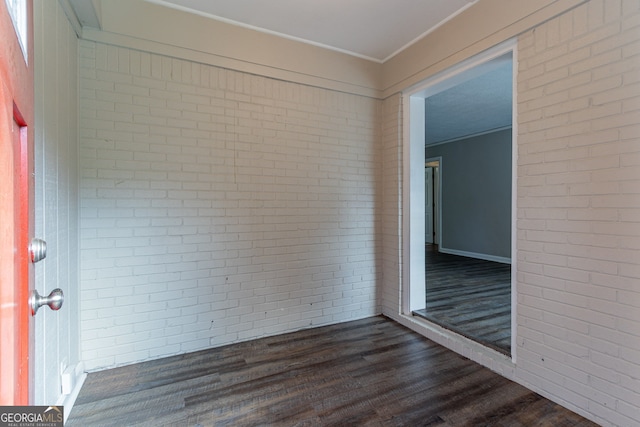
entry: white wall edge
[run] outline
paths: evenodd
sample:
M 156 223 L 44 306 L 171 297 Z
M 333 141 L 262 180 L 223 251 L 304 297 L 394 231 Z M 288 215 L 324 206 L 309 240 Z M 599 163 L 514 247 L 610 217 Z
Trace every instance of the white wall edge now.
M 511 193 L 512 199 L 511 203 L 512 209 L 511 216 L 511 332 L 511 352 L 513 363 L 517 363 L 517 353 L 518 349 L 517 342 L 518 294 L 517 279 L 518 275 L 517 268 L 517 252 L 518 230 L 517 226 L 518 216 L 518 207 L 517 203 L 518 197 L 518 120 L 512 120 L 512 129 L 511 134 L 512 148 L 512 189 Z M 518 118 L 517 80 L 518 78 L 518 40 L 514 38 L 512 53 L 512 82 L 513 86 L 512 91 L 512 118 Z

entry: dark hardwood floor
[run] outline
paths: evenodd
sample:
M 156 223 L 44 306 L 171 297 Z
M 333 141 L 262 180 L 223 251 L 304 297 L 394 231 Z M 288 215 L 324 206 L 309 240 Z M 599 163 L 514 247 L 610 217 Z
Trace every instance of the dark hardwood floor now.
M 89 374 L 66 425 L 73 426 L 409 426 L 596 426 L 593 423 L 384 317 L 366 319 L 256 340 Z
M 511 266 L 506 264 L 441 253 L 437 249 L 436 245 L 426 245 L 426 308 L 413 313 L 417 315 L 508 355 L 510 354 L 511 340 Z

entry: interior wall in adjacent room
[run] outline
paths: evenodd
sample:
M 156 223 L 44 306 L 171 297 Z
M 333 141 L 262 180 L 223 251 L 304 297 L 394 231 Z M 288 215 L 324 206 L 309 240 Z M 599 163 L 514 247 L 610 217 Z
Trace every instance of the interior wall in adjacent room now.
M 511 237 L 512 133 L 511 129 L 508 129 L 426 147 L 426 158 L 442 157 L 441 171 L 442 231 L 440 246 L 440 251 L 490 259 L 498 259 L 511 260 Z

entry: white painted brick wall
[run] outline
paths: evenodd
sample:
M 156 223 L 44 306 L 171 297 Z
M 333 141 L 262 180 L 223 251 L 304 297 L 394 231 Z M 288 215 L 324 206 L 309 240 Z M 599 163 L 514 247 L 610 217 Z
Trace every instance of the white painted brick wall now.
M 381 292 L 383 313 L 468 357 L 606 426 L 640 426 L 640 197 L 640 16 L 639 0 L 592 0 L 518 37 L 517 114 L 518 125 L 517 206 L 517 364 L 491 356 L 477 346 L 445 336 L 434 329 L 399 315 L 402 256 L 401 210 L 402 196 L 402 99 L 396 95 L 383 101 L 382 130 L 383 152 L 383 251 L 384 287 Z
M 380 296 L 383 312 L 391 315 L 399 312 L 400 302 L 400 291 L 399 287 L 402 280 L 402 229 L 401 225 L 402 185 L 402 123 L 402 97 L 398 94 L 383 101 L 382 130 L 382 144 L 383 202 L 382 206 L 383 212 L 382 234 L 383 242 L 383 285 L 380 291 Z
M 574 405 L 606 425 L 634 426 L 640 424 L 640 237 L 640 127 L 640 84 L 640 2 L 625 0 L 592 0 L 586 4 L 519 37 L 518 110 L 518 320 L 518 376 L 558 400 Z
M 143 52 L 86 41 L 80 41 L 80 120 L 82 333 L 82 357 L 90 371 L 305 328 L 378 314 L 377 299 L 379 244 L 375 234 L 379 222 L 376 215 L 380 168 L 378 152 L 380 101 L 255 76 Z

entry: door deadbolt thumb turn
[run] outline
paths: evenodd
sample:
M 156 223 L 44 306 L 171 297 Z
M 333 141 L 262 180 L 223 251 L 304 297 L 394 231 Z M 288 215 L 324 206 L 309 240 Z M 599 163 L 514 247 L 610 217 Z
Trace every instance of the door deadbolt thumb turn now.
M 33 238 L 30 243 L 28 248 L 30 257 L 32 263 L 36 263 L 40 261 L 46 257 L 46 243 L 43 239 Z
M 39 308 L 44 305 L 48 305 L 52 311 L 56 311 L 60 309 L 63 303 L 64 299 L 64 295 L 62 289 L 56 288 L 47 296 L 40 296 L 37 290 L 33 290 L 30 296 L 29 301 L 29 305 L 31 309 L 31 315 L 35 316 Z

